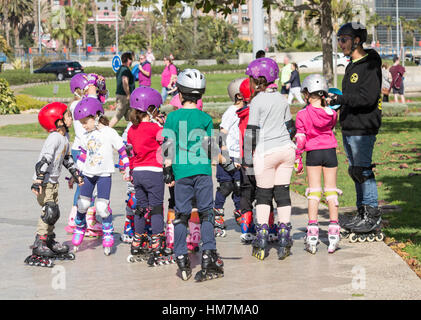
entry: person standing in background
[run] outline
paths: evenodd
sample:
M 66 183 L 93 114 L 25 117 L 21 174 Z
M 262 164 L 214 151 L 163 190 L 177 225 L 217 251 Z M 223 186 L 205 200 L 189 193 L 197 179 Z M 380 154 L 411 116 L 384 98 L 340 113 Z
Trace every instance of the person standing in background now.
M 155 60 L 154 53 L 153 55 L 152 48 L 148 47 L 146 55 L 146 60 L 149 61 L 150 65 L 151 63 L 152 65 Z
M 292 104 L 294 97 L 298 100 L 300 104 L 305 104 L 304 100 L 302 99 L 301 92 L 301 87 L 300 78 L 298 70 L 298 67 L 296 63 L 292 63 L 292 71 L 290 79 L 286 82 L 286 87 L 289 91 L 288 98 L 288 104 Z
M 402 97 L 401 98 L 401 103 L 405 103 L 404 90 L 404 74 L 406 70 L 405 69 L 400 63 L 400 58 L 396 56 L 393 59 L 394 65 L 390 68 L 390 72 L 392 76 L 392 85 L 394 97 L 394 102 L 398 104 L 398 96 Z
M 383 97 L 382 101 L 385 102 L 389 102 L 389 96 L 391 88 L 392 76 L 389 70 L 388 71 L 389 67 L 387 63 L 383 63 L 382 68 L 382 91 Z
M 284 58 L 284 67 L 282 68 L 281 75 L 281 94 L 287 97 L 289 93 L 289 89 L 286 87 L 286 83 L 290 80 L 291 74 L 293 70 L 292 71 L 292 66 L 290 62 L 289 63 L 289 59 L 286 55 Z
M 168 95 L 168 91 L 172 89 L 170 88 L 169 88 L 171 84 L 171 78 L 173 75 L 177 75 L 177 69 L 173 63 L 172 64 L 172 59 L 169 57 L 164 57 L 164 64 L 165 66 L 163 71 L 161 75 L 161 81 L 162 89 L 161 93 L 163 104 L 164 104 Z
M 150 87 L 151 85 L 151 74 L 152 76 L 151 64 L 146 58 L 145 54 L 141 54 L 139 60 L 139 85 L 141 86 L 145 86 Z

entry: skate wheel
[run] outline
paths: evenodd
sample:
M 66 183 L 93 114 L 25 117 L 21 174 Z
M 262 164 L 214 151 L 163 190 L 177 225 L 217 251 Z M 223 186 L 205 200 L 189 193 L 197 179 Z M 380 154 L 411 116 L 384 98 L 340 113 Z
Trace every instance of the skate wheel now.
M 134 263 L 135 261 L 135 257 L 134 259 L 133 255 L 129 255 L 126 259 L 127 262 L 130 263 Z
M 104 254 L 107 256 L 109 256 L 111 252 L 111 248 L 109 247 L 105 247 L 104 250 Z
M 73 250 L 75 254 L 78 250 L 80 248 L 78 246 L 74 246 Z
M 342 238 L 346 239 L 349 238 L 350 234 L 351 233 L 345 232 L 341 232 L 340 234 Z
M 349 241 L 352 243 L 356 243 L 358 241 L 358 237 L 355 233 L 351 233 L 349 236 Z
M 367 239 L 366 237 L 367 242 L 371 242 L 375 241 L 376 237 L 376 236 L 371 234 L 367 236 Z
M 382 232 L 378 234 L 375 238 L 375 240 L 380 242 L 383 241 L 385 236 L 384 233 L 382 233 Z
M 67 255 L 67 259 L 70 260 L 75 260 L 75 256 L 76 257 L 74 253 L 68 253 Z
M 368 238 L 364 235 L 360 235 L 359 237 L 358 235 L 358 242 L 362 243 L 366 241 L 367 239 Z
M 221 237 L 226 237 L 226 231 L 225 230 L 221 230 L 220 238 Z
M 191 273 L 186 271 L 181 271 L 181 276 L 184 281 L 186 281 L 191 277 Z

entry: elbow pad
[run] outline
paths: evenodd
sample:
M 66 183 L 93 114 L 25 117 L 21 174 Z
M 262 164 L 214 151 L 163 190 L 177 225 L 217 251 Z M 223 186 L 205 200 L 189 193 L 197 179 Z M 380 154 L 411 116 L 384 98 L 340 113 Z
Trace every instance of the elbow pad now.
M 37 178 L 37 180 L 43 180 L 47 172 L 48 166 L 52 163 L 48 161 L 45 157 L 41 157 L 43 158 L 38 162 L 37 162 L 35 166 L 35 170 Z
M 253 154 L 256 148 L 258 139 L 259 139 L 259 133 L 260 127 L 258 126 L 248 125 L 245 132 L 244 139 L 244 158 L 246 165 L 252 165 L 253 161 L 252 160 Z
M 296 151 L 296 155 L 300 156 L 304 151 L 306 142 L 306 138 L 305 134 L 301 133 L 300 133 L 296 135 L 296 147 L 297 147 Z

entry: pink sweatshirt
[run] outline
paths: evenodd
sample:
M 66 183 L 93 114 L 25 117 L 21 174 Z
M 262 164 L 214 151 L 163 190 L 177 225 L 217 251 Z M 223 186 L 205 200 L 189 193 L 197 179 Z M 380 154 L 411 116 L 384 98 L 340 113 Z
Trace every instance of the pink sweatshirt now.
M 337 147 L 337 141 L 332 130 L 337 122 L 337 112 L 329 108 L 329 114 L 322 108 L 315 108 L 310 104 L 298 112 L 296 118 L 296 124 L 297 134 L 301 133 L 306 135 L 305 151 L 328 149 L 335 148 Z
M 170 65 L 164 67 L 164 69 L 161 75 L 161 83 L 162 87 L 168 87 L 170 83 L 172 74 L 173 75 L 177 75 L 177 70 L 174 64 L 170 64 Z

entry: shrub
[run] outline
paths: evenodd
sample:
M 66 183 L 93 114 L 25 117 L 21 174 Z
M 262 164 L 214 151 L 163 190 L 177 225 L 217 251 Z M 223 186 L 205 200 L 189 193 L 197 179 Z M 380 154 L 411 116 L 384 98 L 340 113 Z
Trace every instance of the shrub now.
M 33 98 L 31 96 L 23 94 L 18 94 L 20 95 L 16 95 L 16 104 L 20 111 L 28 110 L 33 109 L 39 109 L 43 107 L 46 103 Z
M 36 83 L 54 81 L 56 80 L 56 76 L 53 74 L 31 74 L 27 68 L 23 70 L 7 70 L 0 73 L 0 79 L 2 78 L 6 80 L 10 85 L 20 85 L 30 83 Z
M 404 104 L 387 103 L 383 103 L 382 106 L 382 115 L 387 117 L 388 116 L 401 116 L 405 115 L 408 111 L 408 105 Z
M 16 114 L 20 113 L 20 112 L 16 104 L 16 99 L 14 95 L 12 90 L 11 90 L 7 81 L 3 79 L 0 78 L 0 114 L 4 115 L 5 114 Z

